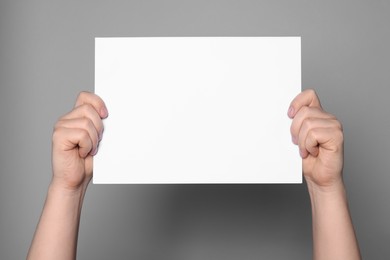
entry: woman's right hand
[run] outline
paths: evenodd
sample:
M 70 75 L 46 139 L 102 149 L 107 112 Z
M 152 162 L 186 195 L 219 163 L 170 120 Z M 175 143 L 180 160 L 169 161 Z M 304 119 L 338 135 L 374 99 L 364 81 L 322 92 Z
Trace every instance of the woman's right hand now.
M 289 117 L 293 119 L 291 127 L 291 134 L 294 143 L 299 146 L 300 154 L 303 160 L 303 173 L 309 187 L 315 190 L 331 191 L 342 186 L 343 154 L 343 129 L 341 124 L 334 115 L 325 112 L 321 106 L 320 101 L 314 90 L 309 89 L 302 92 L 291 102 L 290 108 L 288 113 Z

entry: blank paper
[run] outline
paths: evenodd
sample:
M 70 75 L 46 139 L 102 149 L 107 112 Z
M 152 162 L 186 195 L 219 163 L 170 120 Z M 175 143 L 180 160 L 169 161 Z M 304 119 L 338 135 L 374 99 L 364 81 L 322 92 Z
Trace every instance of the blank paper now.
M 290 102 L 301 90 L 301 37 L 133 37 L 129 38 L 95 38 L 95 93 L 105 101 L 110 115 L 104 121 L 105 131 L 97 154 L 94 159 L 93 183 L 293 183 L 302 183 L 301 161 L 297 147 L 292 144 L 290 132 L 291 120 L 286 116 Z

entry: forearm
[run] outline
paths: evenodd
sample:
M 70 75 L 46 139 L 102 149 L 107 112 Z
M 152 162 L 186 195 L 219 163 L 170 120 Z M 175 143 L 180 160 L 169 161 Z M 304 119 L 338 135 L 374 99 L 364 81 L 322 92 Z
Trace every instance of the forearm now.
M 331 190 L 324 191 L 309 184 L 308 185 L 312 209 L 313 231 L 313 244 L 314 248 L 313 253 L 315 260 L 326 259 L 339 260 L 350 260 L 361 259 L 358 245 L 353 226 L 348 206 L 346 192 L 342 181 Z
M 77 191 L 62 189 L 51 184 L 49 188 L 46 200 L 42 214 L 27 257 L 28 260 L 38 259 L 42 260 L 47 259 L 68 260 L 76 258 L 78 232 L 81 210 L 86 187 Z

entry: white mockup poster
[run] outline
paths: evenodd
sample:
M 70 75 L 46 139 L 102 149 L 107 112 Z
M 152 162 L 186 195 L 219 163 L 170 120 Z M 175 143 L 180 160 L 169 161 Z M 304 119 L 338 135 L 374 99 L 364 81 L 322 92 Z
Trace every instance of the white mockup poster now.
M 301 37 L 134 37 L 128 38 L 95 38 L 95 93 L 104 100 L 110 115 L 104 121 L 105 129 L 98 153 L 95 157 L 93 183 L 98 184 L 120 184 L 189 183 L 302 183 L 301 159 L 297 148 L 291 141 L 290 129 L 291 121 L 287 115 L 289 104 L 301 90 Z

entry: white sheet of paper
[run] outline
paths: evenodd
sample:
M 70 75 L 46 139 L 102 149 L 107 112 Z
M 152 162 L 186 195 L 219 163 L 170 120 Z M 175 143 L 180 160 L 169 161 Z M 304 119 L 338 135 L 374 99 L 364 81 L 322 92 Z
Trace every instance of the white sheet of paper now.
M 290 132 L 291 121 L 287 116 L 288 107 L 291 101 L 301 90 L 301 37 L 136 37 L 132 38 L 95 38 L 95 92 L 106 102 L 110 116 L 104 121 L 105 129 L 98 153 L 94 159 L 94 183 L 283 183 L 302 183 L 301 162 L 297 147 L 292 144 Z

